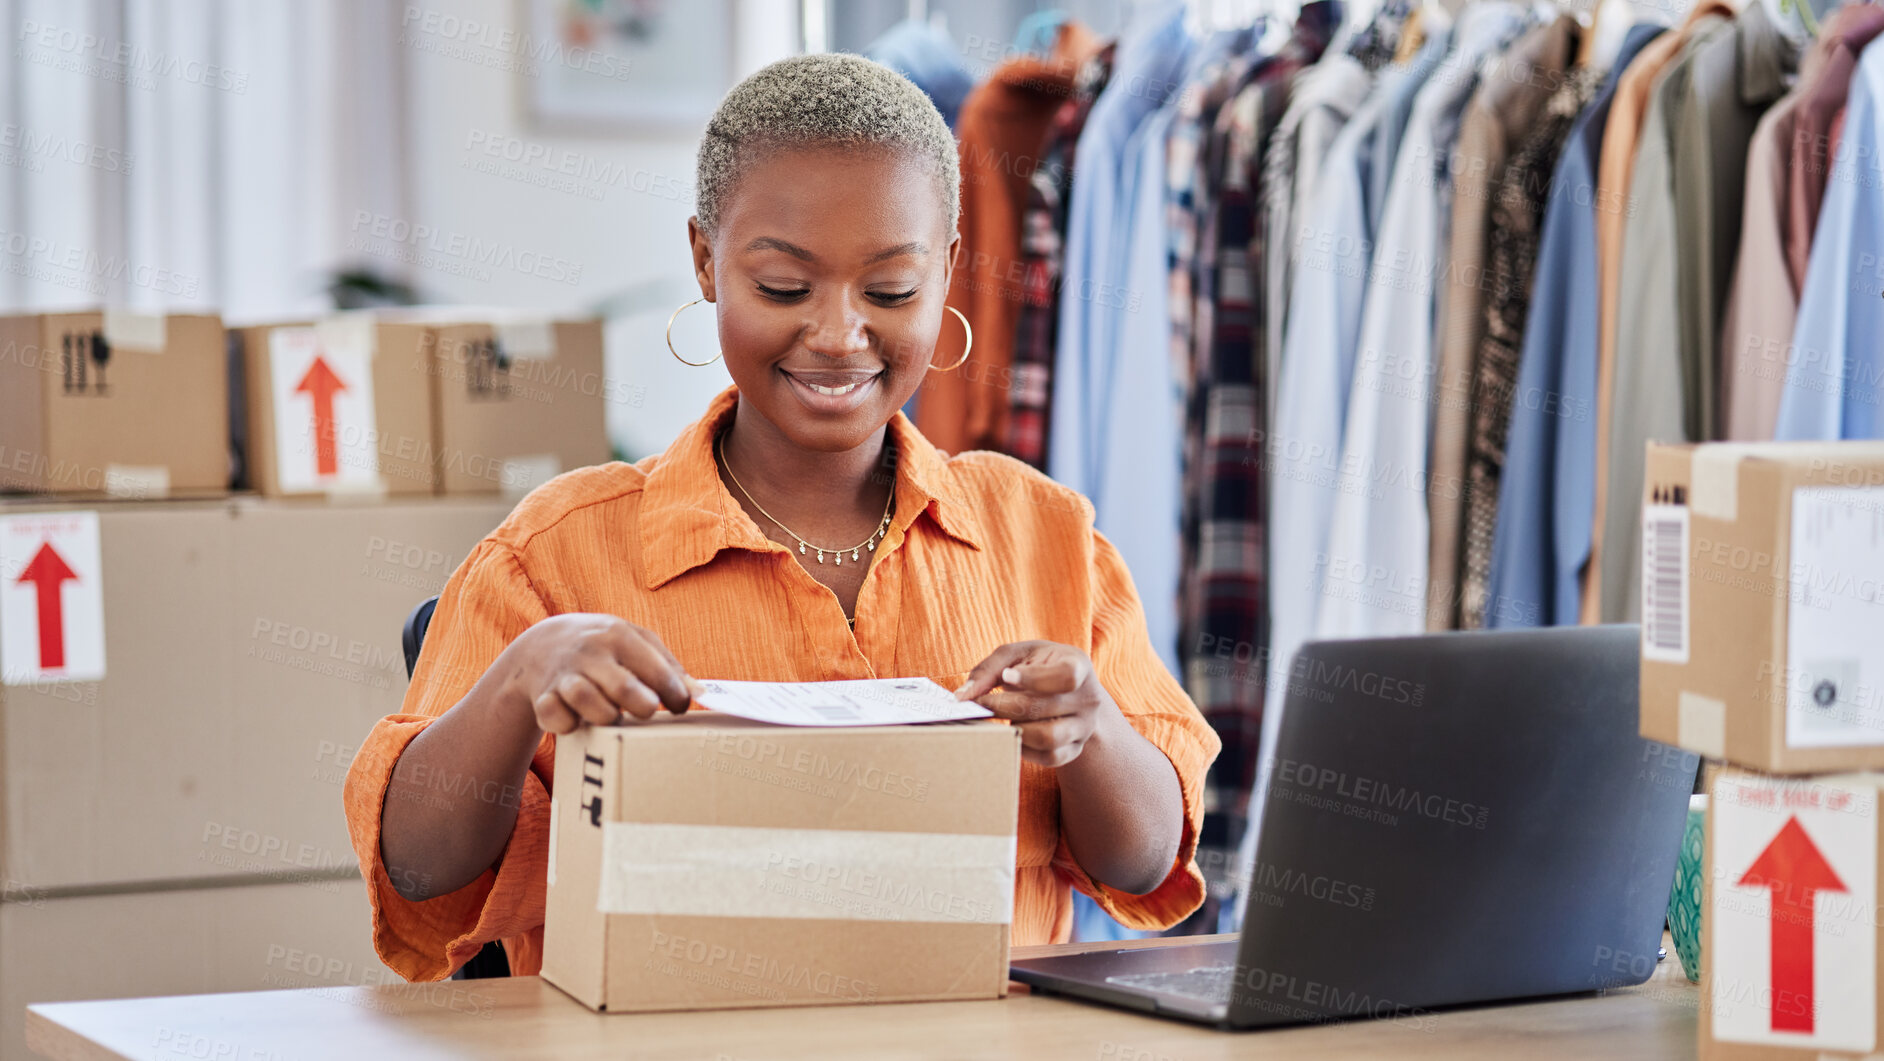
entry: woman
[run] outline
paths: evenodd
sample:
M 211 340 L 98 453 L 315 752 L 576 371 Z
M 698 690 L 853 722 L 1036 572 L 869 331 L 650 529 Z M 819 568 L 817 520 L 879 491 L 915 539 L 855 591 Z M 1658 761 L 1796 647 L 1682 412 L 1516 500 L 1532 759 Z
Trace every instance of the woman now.
M 554 735 L 688 708 L 691 676 L 770 681 L 928 675 L 1022 727 L 1023 759 L 1013 939 L 1022 944 L 1065 940 L 1076 886 L 1128 927 L 1168 927 L 1200 905 L 1204 886 L 1192 862 L 1204 775 L 1220 744 L 1149 646 L 1141 607 L 1117 551 L 1094 531 L 1085 499 L 1002 455 L 941 455 L 897 412 L 928 373 L 959 242 L 957 149 L 939 113 L 911 82 L 854 55 L 814 55 L 774 63 L 732 89 L 709 124 L 700 147 L 697 214 L 687 228 L 702 299 L 716 308 L 721 352 L 735 383 L 660 456 L 572 471 L 534 491 L 452 576 L 442 595 L 402 713 L 379 722 L 355 759 L 345 788 L 350 831 L 369 885 L 377 950 L 390 967 L 412 980 L 444 978 L 492 939 L 503 939 L 515 974 L 539 970 Z

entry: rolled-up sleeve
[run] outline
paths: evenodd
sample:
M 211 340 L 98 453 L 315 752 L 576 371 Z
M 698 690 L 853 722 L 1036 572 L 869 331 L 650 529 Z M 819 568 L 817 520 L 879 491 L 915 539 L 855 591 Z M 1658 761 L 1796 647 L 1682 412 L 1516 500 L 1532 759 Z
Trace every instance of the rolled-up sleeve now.
M 519 788 L 495 793 L 493 797 L 515 801 L 520 809 L 507 847 L 496 867 L 455 891 L 418 901 L 404 899 L 393 886 L 393 875 L 411 876 L 409 884 L 423 890 L 427 881 L 409 869 L 384 864 L 381 847 L 381 818 L 386 796 L 405 748 L 427 726 L 458 703 L 513 639 L 549 613 L 510 546 L 486 539 L 452 575 L 441 595 L 401 712 L 382 719 L 365 739 L 349 770 L 343 796 L 351 839 L 366 879 L 376 950 L 387 966 L 412 981 L 444 979 L 491 940 L 510 940 L 514 962 L 519 945 L 533 950 L 544 918 L 553 738 L 546 734 Z M 402 770 L 400 783 L 447 800 L 475 789 L 481 799 L 496 781 L 441 773 L 426 778 Z
M 1150 643 L 1144 613 L 1123 558 L 1103 535 L 1094 530 L 1092 574 L 1093 623 L 1090 656 L 1100 680 L 1136 731 L 1170 758 L 1179 782 L 1184 807 L 1180 847 L 1164 880 L 1148 894 L 1136 895 L 1114 889 L 1094 879 L 1073 857 L 1063 829 L 1053 861 L 1055 869 L 1123 926 L 1134 929 L 1167 929 L 1197 909 L 1205 896 L 1205 882 L 1194 861 L 1203 812 L 1205 774 L 1221 749 L 1220 740 L 1161 661 Z

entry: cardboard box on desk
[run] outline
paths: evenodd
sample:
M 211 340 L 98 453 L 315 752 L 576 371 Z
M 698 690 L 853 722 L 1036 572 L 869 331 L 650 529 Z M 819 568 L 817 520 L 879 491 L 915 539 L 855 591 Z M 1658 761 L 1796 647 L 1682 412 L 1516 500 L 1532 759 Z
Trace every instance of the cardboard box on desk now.
M 107 311 L 0 317 L 0 490 L 135 497 L 226 493 L 231 466 L 226 432 L 227 373 L 222 322 L 214 315 L 150 314 Z
M 593 1009 L 616 1012 L 985 998 L 1005 994 L 1012 904 L 1019 767 L 1018 730 L 991 722 L 856 728 L 782 728 L 700 711 L 645 724 L 583 729 L 557 742 L 543 977 Z
M 1781 774 L 1884 768 L 1884 537 L 1875 530 L 1884 519 L 1884 442 L 1679 445 L 1649 445 L 1643 532 L 1643 638 L 1640 693 L 1641 735 L 1741 765 Z
M 1713 772 L 1706 838 L 1699 1056 L 1704 1061 L 1853 1061 L 1878 1055 L 1878 1016 L 1884 1009 L 1878 966 L 1881 929 L 1878 903 L 1880 796 L 1884 774 L 1873 773 L 1798 777 L 1763 775 L 1730 767 Z
M 258 492 L 273 497 L 349 493 L 405 496 L 434 494 L 437 481 L 432 395 L 423 367 L 435 341 L 426 325 L 377 319 L 372 313 L 342 314 L 317 323 L 249 326 L 237 329 L 243 348 L 248 413 L 246 447 L 251 483 Z
M 426 365 L 433 397 L 439 490 L 446 494 L 497 494 L 517 498 L 561 472 L 606 461 L 611 457 L 606 431 L 602 325 L 599 320 L 559 321 L 521 319 L 455 322 L 431 318 L 434 345 Z

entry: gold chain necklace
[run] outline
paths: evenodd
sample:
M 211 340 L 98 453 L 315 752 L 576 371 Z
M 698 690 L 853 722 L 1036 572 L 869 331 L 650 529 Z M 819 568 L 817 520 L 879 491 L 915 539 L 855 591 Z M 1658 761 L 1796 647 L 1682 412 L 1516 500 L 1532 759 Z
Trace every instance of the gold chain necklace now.
M 738 479 L 724 453 L 724 434 L 715 440 L 717 455 L 734 485 L 753 506 L 797 542 L 799 555 L 816 552 L 818 562 L 823 564 L 825 553 L 834 554 L 837 566 L 841 566 L 844 554 L 848 553 L 854 562 L 859 560 L 861 551 L 874 552 L 875 546 L 887 532 L 894 507 L 895 490 L 892 484 L 882 519 L 869 537 L 855 546 L 839 549 L 830 549 L 813 545 L 793 531 L 761 506 Z

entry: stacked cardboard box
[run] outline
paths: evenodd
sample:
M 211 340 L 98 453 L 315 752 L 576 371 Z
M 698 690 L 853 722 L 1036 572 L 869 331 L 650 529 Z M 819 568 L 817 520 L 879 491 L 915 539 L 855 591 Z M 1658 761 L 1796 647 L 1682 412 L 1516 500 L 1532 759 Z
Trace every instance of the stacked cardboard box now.
M 1701 1058 L 1725 1061 L 1823 1061 L 1876 1055 L 1884 996 L 1880 975 L 1879 836 L 1884 743 L 1884 444 L 1874 443 L 1649 446 L 1643 532 L 1642 734 L 1725 762 L 1710 771 L 1702 956 Z
M 22 887 L 11 887 L 0 907 L 0 1058 L 31 1058 L 24 1036 L 25 1007 L 33 1003 L 308 987 L 329 988 L 402 983 L 374 954 L 364 882 L 356 878 L 301 882 L 234 882 L 233 886 L 171 891 L 90 894 L 51 898 Z M 472 1019 L 491 1010 L 490 1000 L 469 983 L 411 985 L 414 996 Z M 140 1044 L 153 1057 L 268 1057 L 239 1047 L 240 1033 L 224 1044 L 161 1038 Z
M 472 498 L 343 504 L 240 497 L 205 501 L 106 502 L 82 508 L 42 500 L 0 502 L 0 645 L 6 661 L 0 703 L 0 999 L 7 1009 L 1 1029 L 16 1043 L 19 1007 L 29 1000 L 299 985 L 286 952 L 322 956 L 312 983 L 356 983 L 379 972 L 370 948 L 366 908 L 341 809 L 341 785 L 354 751 L 375 720 L 399 709 L 406 684 L 399 632 L 412 607 L 438 591 L 461 560 L 508 512 L 503 500 Z
M 227 379 L 222 322 L 213 315 L 159 315 L 109 311 L 0 316 L 0 490 L 122 497 L 198 496 L 224 492 L 228 486 Z
M 414 309 L 344 314 L 317 322 L 239 328 L 247 390 L 247 457 L 253 486 L 268 496 L 341 493 L 522 495 L 557 473 L 608 459 L 601 321 L 559 321 L 489 310 Z

